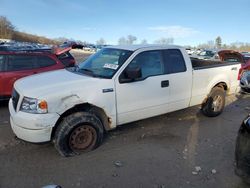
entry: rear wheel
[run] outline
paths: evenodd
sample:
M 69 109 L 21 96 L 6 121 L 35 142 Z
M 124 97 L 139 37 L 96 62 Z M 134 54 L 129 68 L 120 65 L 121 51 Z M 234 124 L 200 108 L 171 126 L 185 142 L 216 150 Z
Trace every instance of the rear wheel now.
M 213 117 L 217 116 L 222 113 L 223 110 L 225 105 L 225 90 L 223 88 L 219 87 L 216 87 L 212 89 L 208 97 L 206 102 L 203 104 L 202 105 L 202 110 L 203 114 L 209 117 Z
M 94 149 L 100 145 L 103 139 L 104 130 L 101 122 L 94 114 L 86 112 L 78 112 L 65 117 L 59 125 L 55 133 L 54 141 L 55 147 L 61 155 L 66 156 L 73 156 L 81 153 L 90 151 Z

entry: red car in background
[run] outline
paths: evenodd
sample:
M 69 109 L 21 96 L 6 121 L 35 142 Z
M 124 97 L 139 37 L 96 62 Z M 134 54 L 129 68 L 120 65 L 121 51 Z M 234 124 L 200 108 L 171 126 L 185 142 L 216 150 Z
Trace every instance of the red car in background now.
M 38 49 L 26 50 L 22 49 L 18 50 L 19 49 L 4 48 L 3 45 L 0 49 L 0 100 L 4 100 L 9 98 L 11 96 L 13 85 L 16 80 L 21 78 L 27 76 L 43 72 L 49 71 L 66 68 L 66 67 L 75 66 L 75 60 L 69 51 L 72 47 L 63 47 L 61 48 L 57 47 L 50 49 Z
M 250 60 L 246 61 L 243 55 L 240 53 L 236 51 L 232 50 L 222 50 L 218 52 L 219 57 L 221 61 L 234 62 L 239 62 L 241 63 L 241 67 L 239 74 L 239 78 L 238 78 L 240 81 L 240 77 L 244 71 L 249 70 L 250 70 Z

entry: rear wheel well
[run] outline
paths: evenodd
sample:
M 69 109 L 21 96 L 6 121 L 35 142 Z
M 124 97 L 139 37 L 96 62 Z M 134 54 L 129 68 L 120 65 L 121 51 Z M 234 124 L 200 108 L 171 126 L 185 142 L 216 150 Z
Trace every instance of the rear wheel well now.
M 212 87 L 206 98 L 202 101 L 202 105 L 204 105 L 206 103 L 209 96 L 213 89 L 217 87 L 221 88 L 225 91 L 227 92 L 228 91 L 228 87 L 226 83 L 224 82 L 219 82 L 221 83 L 216 83 L 218 84 L 214 85 L 214 87 Z
M 53 128 L 51 136 L 52 140 L 54 138 L 57 127 L 58 127 L 64 118 L 71 114 L 78 112 L 83 112 L 81 111 L 89 112 L 94 114 L 99 118 L 102 123 L 104 130 L 109 130 L 110 128 L 110 119 L 106 114 L 104 110 L 96 106 L 89 103 L 82 103 L 84 104 L 79 104 L 69 109 L 62 114 L 61 114 L 59 119 L 57 121 L 54 127 Z
M 212 89 L 216 87 L 219 87 L 225 90 L 226 92 L 228 89 L 228 87 L 226 83 L 225 82 L 221 82 L 217 84 L 216 84 Z

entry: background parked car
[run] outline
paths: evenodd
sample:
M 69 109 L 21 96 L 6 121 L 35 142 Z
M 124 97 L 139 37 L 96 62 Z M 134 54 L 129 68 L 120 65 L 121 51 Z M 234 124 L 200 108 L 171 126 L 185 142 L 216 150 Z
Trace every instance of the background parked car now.
M 206 59 L 204 60 L 209 59 L 213 59 L 214 55 L 215 57 L 216 51 L 212 50 L 204 50 L 202 51 L 198 54 L 197 55 L 198 58 L 201 59 Z
M 243 56 L 245 61 L 246 61 L 250 60 L 250 53 L 248 52 L 241 52 L 241 53 Z
M 250 92 L 250 71 L 245 71 L 242 75 L 241 77 L 240 84 L 242 91 L 246 92 Z
M 236 144 L 235 154 L 236 166 L 236 171 L 235 169 L 236 174 L 242 178 L 245 182 L 250 183 L 250 113 L 249 116 L 243 121 L 238 133 Z
M 241 67 L 239 71 L 239 77 L 238 79 L 240 80 L 242 75 L 243 75 L 244 72 L 250 70 L 250 60 L 246 61 L 243 55 L 241 55 L 243 54 L 236 51 L 232 50 L 222 50 L 218 52 L 219 59 L 222 61 L 225 61 L 231 63 L 235 62 L 239 62 L 241 63 Z
M 218 55 L 220 60 L 222 61 L 231 62 L 240 62 L 241 64 L 245 64 L 245 61 L 241 53 L 238 52 L 233 50 L 221 50 L 217 52 Z
M 39 73 L 53 70 L 62 69 L 66 67 L 75 66 L 75 61 L 73 57 L 68 51 L 72 48 L 67 48 L 59 49 L 61 48 L 45 49 L 34 49 L 14 48 L 6 47 L 0 50 L 0 100 L 7 99 L 11 96 L 13 85 L 16 80 L 26 76 Z
M 195 51 L 189 48 L 186 48 L 186 53 L 187 51 L 188 55 L 192 55 L 194 52 Z

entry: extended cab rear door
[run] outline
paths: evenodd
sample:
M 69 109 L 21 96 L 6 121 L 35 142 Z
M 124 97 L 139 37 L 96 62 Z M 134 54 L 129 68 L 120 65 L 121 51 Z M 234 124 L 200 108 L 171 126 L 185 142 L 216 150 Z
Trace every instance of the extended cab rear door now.
M 170 94 L 168 99 L 169 101 L 169 105 L 168 107 L 170 111 L 180 110 L 189 106 L 190 98 L 191 100 L 192 90 L 192 71 L 191 64 L 189 56 L 183 56 L 183 54 L 187 52 L 180 49 L 166 49 L 168 50 L 163 50 L 163 54 L 165 66 L 165 72 L 168 76 L 170 90 Z

